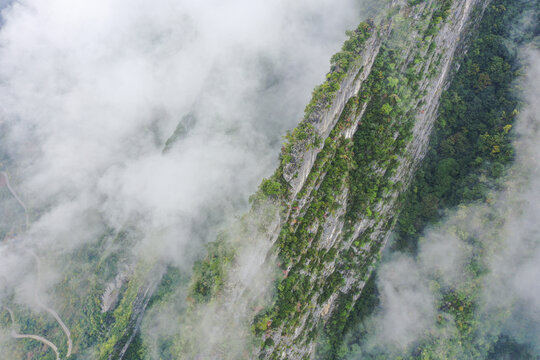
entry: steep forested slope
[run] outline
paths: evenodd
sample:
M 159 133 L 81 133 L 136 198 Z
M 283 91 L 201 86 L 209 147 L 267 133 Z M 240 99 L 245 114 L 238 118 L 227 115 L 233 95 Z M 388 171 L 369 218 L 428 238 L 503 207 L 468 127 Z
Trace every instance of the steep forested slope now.
M 261 183 L 258 191 L 249 198 L 250 210 L 220 232 L 191 269 L 164 262 L 146 246 L 147 256 L 134 257 L 132 252 L 145 236 L 148 244 L 159 244 L 166 231 L 162 227 L 150 233 L 132 231 L 136 224 L 125 223 L 118 228 L 104 227 L 95 240 L 58 257 L 69 272 L 57 280 L 54 290 L 60 295 L 55 304 L 71 331 L 69 346 L 63 329 L 52 317 L 34 315 L 9 292 L 0 320 L 6 333 L 14 328 L 25 334 L 44 333 L 58 348 L 48 348 L 27 339 L 8 349 L 11 357 L 38 356 L 43 359 L 215 359 L 315 359 L 397 358 L 404 356 L 423 359 L 484 357 L 496 351 L 503 352 L 515 345 L 503 336 L 481 345 L 482 323 L 475 318 L 479 280 L 486 271 L 476 257 L 469 263 L 471 278 L 458 287 L 440 289 L 439 324 L 459 324 L 447 338 L 434 336 L 417 340 L 405 354 L 366 347 L 366 339 L 373 335 L 367 320 L 377 313 L 380 300 L 375 273 L 390 237 L 394 236 L 388 253 L 403 252 L 414 258 L 426 228 L 441 219 L 446 210 L 475 201 L 490 203 L 492 190 L 502 188 L 501 177 L 513 159 L 513 124 L 520 111 L 514 82 L 522 74 L 518 48 L 538 35 L 538 1 L 510 0 L 391 0 L 373 5 L 373 16 L 350 31 L 341 51 L 333 56 L 325 82 L 316 88 L 299 125 L 286 134 L 276 171 Z M 197 119 L 196 112 L 184 116 L 161 148 L 164 155 L 184 140 Z M 210 213 L 199 225 L 203 233 L 207 222 L 221 222 L 226 215 Z M 17 209 L 22 214 L 38 220 L 39 215 Z M 525 12 L 534 22 L 519 22 Z M 471 239 L 472 246 L 481 253 L 479 242 Z M 528 351 L 515 347 L 521 355 Z M 469 207 L 465 214 L 474 217 Z
M 523 24 L 524 17 L 538 18 L 539 2 L 509 1 L 500 0 L 491 2 L 477 31 L 471 34 L 471 42 L 468 52 L 459 60 L 460 66 L 449 87 L 442 95 L 438 117 L 425 161 L 416 174 L 410 188 L 405 194 L 392 245 L 392 253 L 404 252 L 413 256 L 417 255 L 418 242 L 426 228 L 441 219 L 451 208 L 476 202 L 491 204 L 494 190 L 502 188 L 503 184 L 499 179 L 513 160 L 513 125 L 519 113 L 519 84 L 523 63 L 520 50 L 538 36 L 538 23 Z M 368 320 L 379 300 L 373 275 L 361 301 L 357 302 L 344 330 L 335 332 L 336 327 L 329 327 L 317 356 L 324 359 L 360 358 L 373 358 L 374 354 L 360 350 L 359 344 L 363 344 L 368 334 L 367 326 Z M 476 322 L 474 312 L 478 305 L 478 285 L 468 284 L 477 291 L 454 292 L 455 289 L 447 289 L 440 308 L 441 317 L 450 312 L 456 321 L 460 321 L 464 324 L 454 338 L 447 339 L 449 351 L 459 348 L 458 341 L 465 347 L 474 348 L 476 339 L 469 337 L 470 333 L 479 332 L 485 324 Z M 416 349 L 417 357 L 440 358 L 443 354 L 433 354 L 428 341 Z M 486 259 L 479 255 L 471 264 L 474 273 L 473 278 L 485 274 L 486 269 L 478 268 Z M 476 356 L 483 359 L 492 344 L 488 343 Z M 503 344 L 493 353 L 505 352 Z M 522 350 L 520 358 L 527 358 Z M 461 356 L 471 357 L 470 353 Z
M 475 20 L 480 19 L 487 3 L 438 1 L 404 4 L 397 2 L 390 4 L 383 17 L 361 25 L 344 46 L 343 52 L 333 57 L 334 68 L 325 84 L 315 90 L 313 100 L 306 109 L 306 118 L 289 136 L 289 141 L 282 150 L 282 165 L 270 180 L 264 180 L 259 194 L 254 197 L 254 209 L 265 206 L 263 201 L 267 198 L 280 206 L 278 217 L 280 225 L 276 228 L 276 221 L 269 221 L 273 228 L 267 230 L 269 243 L 282 273 L 278 278 L 273 300 L 256 314 L 253 327 L 255 335 L 265 341 L 260 355 L 265 358 L 302 358 L 311 356 L 315 349 L 315 340 L 326 322 L 334 335 L 342 333 L 350 311 L 360 295 L 396 220 L 401 205 L 400 194 L 407 189 L 412 175 L 425 153 L 430 131 L 436 117 L 440 97 L 462 36 L 475 27 Z M 228 295 L 220 290 L 223 274 L 215 274 L 202 279 L 213 292 L 203 293 L 205 302 L 219 302 L 219 297 Z

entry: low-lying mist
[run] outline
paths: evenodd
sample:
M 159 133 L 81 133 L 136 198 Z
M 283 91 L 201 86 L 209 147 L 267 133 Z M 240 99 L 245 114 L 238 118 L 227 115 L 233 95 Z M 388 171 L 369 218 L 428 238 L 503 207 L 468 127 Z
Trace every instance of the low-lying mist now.
M 0 243 L 0 303 L 12 300 L 38 312 L 35 299 L 57 306 L 66 300 L 52 290 L 63 279 L 73 276 L 85 278 L 84 272 L 75 274 L 63 261 L 83 247 L 91 247 L 103 239 L 105 234 L 121 234 L 129 239 L 129 249 L 122 249 L 121 263 L 127 266 L 142 260 L 180 267 L 188 272 L 205 243 L 214 239 L 219 227 L 247 209 L 247 199 L 264 176 L 271 173 L 276 164 L 283 134 L 299 121 L 314 85 L 324 79 L 330 56 L 339 49 L 347 29 L 354 28 L 361 17 L 362 4 L 354 0 L 249 1 L 245 0 L 205 1 L 179 0 L 137 1 L 22 0 L 5 4 L 1 1 L 0 58 L 0 161 L 15 193 L 26 207 L 30 222 L 26 227 L 24 210 L 2 180 L 0 188 L 2 239 Z M 100 248 L 112 253 L 119 250 L 114 243 Z M 40 259 L 38 275 L 33 253 Z
M 363 359 L 382 355 L 392 358 L 414 354 L 419 345 L 429 344 L 434 353 L 442 357 L 492 359 L 520 358 L 526 354 L 535 358 L 540 357 L 540 285 L 538 275 L 540 271 L 540 226 L 538 221 L 540 192 L 540 162 L 538 156 L 540 152 L 540 51 L 527 49 L 527 72 L 521 86 L 524 105 L 513 131 L 516 158 L 501 182 L 503 189 L 492 193 L 486 203 L 465 205 L 446 214 L 443 220 L 426 231 L 420 241 L 418 253 L 415 257 L 401 253 L 388 254 L 378 270 L 377 285 L 381 302 L 374 315 L 365 322 L 368 336 L 350 359 Z M 456 297 L 473 308 L 454 308 L 452 301 Z M 466 325 L 474 330 L 463 338 L 459 331 Z M 523 352 L 519 356 L 516 349 Z

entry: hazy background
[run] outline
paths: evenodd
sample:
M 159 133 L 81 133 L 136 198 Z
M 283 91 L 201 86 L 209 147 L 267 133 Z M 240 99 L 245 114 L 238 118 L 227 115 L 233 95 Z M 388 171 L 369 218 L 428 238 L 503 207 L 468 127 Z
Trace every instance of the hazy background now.
M 0 32 L 0 85 L 3 164 L 9 169 L 13 185 L 32 213 L 32 225 L 24 238 L 40 251 L 57 252 L 69 251 L 83 242 L 94 241 L 104 225 L 117 228 L 132 224 L 152 246 L 154 250 L 181 262 L 184 247 L 199 241 L 191 230 L 198 225 L 203 228 L 209 214 L 231 214 L 245 207 L 246 200 L 263 176 L 271 173 L 276 163 L 282 134 L 298 122 L 314 85 L 324 79 L 330 55 L 338 50 L 344 38 L 344 31 L 357 23 L 359 15 L 355 1 L 296 1 L 155 1 L 52 1 L 18 1 L 1 11 L 5 23 Z M 162 150 L 179 122 L 189 114 L 187 135 L 164 154 Z M 164 233 L 158 245 L 151 239 L 157 228 Z
M 375 313 L 365 324 L 368 334 L 357 355 L 351 355 L 351 359 L 359 359 L 382 354 L 388 357 L 406 356 L 425 340 L 433 344 L 436 354 L 453 354 L 457 358 L 513 359 L 512 355 L 496 350 L 490 354 L 489 350 L 501 336 L 528 351 L 535 358 L 540 356 L 540 226 L 538 219 L 540 209 L 540 50 L 524 49 L 526 75 L 519 85 L 524 105 L 514 128 L 516 159 L 502 180 L 504 190 L 492 193 L 486 203 L 464 205 L 447 213 L 443 220 L 426 231 L 420 242 L 418 255 L 413 257 L 400 253 L 388 254 L 378 270 L 377 285 L 381 302 Z M 459 344 L 458 326 L 451 315 L 439 309 L 446 306 L 442 295 L 454 291 L 463 294 L 476 304 L 472 316 L 475 332 L 468 335 L 468 341 L 480 351 L 474 355 Z M 478 266 L 484 269 L 479 277 L 473 269 Z
M 0 303 L 8 298 L 35 310 L 35 292 L 49 304 L 61 304 L 61 295 L 51 290 L 64 278 L 77 275 L 61 260 L 97 242 L 105 232 L 127 231 L 129 242 L 127 265 L 142 258 L 190 269 L 195 257 L 202 254 L 202 243 L 213 240 L 218 227 L 247 208 L 247 199 L 263 177 L 271 174 L 276 165 L 283 134 L 298 123 L 314 86 L 324 80 L 331 55 L 340 49 L 347 29 L 355 28 L 364 16 L 363 5 L 357 0 L 261 0 L 152 0 L 23 0 L 10 2 L 1 0 L 0 49 L 0 161 L 15 190 L 29 210 L 30 228 L 24 228 L 24 214 L 5 186 L 0 188 L 0 216 L 4 240 L 0 239 Z M 41 258 L 41 269 L 38 281 L 35 264 L 29 249 Z M 180 135 L 176 142 L 165 145 L 177 127 Z

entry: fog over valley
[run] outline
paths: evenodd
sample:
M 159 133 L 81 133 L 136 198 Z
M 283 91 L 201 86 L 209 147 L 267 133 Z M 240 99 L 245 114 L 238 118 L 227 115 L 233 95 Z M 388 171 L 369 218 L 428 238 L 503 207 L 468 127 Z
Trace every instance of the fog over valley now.
M 8 360 L 237 360 L 241 359 L 306 360 L 411 359 L 540 359 L 540 230 L 538 226 L 540 127 L 540 0 L 155 0 L 0 0 L 0 358 Z

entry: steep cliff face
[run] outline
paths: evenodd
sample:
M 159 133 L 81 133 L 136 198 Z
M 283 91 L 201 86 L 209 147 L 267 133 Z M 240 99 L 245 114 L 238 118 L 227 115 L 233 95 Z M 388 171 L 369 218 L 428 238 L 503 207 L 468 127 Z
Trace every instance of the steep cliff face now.
M 317 338 L 322 330 L 339 331 L 362 290 L 394 225 L 399 210 L 400 196 L 407 188 L 413 174 L 426 153 L 429 138 L 436 116 L 440 95 L 447 83 L 457 52 L 465 50 L 465 36 L 481 16 L 489 0 L 451 0 L 391 1 L 380 18 L 361 24 L 350 36 L 342 51 L 332 58 L 332 69 L 323 85 L 315 89 L 312 102 L 307 106 L 305 118 L 296 129 L 287 136 L 288 141 L 282 149 L 281 165 L 270 179 L 264 180 L 258 193 L 252 197 L 253 207 L 251 214 L 263 220 L 257 224 L 257 248 L 269 252 L 266 257 L 260 255 L 250 269 L 263 269 L 274 260 L 279 268 L 272 299 L 264 299 L 266 293 L 253 286 L 261 282 L 239 281 L 237 276 L 228 276 L 224 285 L 202 302 L 210 301 L 212 307 L 221 309 L 219 318 L 224 324 L 211 326 L 227 334 L 232 334 L 231 322 L 251 322 L 253 331 L 263 344 L 255 352 L 260 359 L 306 359 L 314 357 Z M 269 200 L 281 209 L 258 216 Z M 194 357 L 204 358 L 217 352 L 219 341 L 208 346 L 209 351 Z M 238 254 L 230 269 L 233 274 L 243 272 Z M 225 355 L 221 352 L 219 358 L 234 358 L 238 355 Z M 241 309 L 230 304 L 242 304 Z M 220 254 L 210 254 L 212 259 Z
M 385 16 L 375 24 L 368 24 L 368 38 L 354 58 L 333 99 L 324 98 L 318 101 L 292 136 L 283 153 L 282 176 L 288 189 L 284 202 L 288 207 L 280 234 L 273 241 L 285 275 L 280 281 L 274 303 L 257 317 L 259 333 L 265 341 L 260 357 L 272 359 L 300 359 L 312 357 L 315 350 L 314 339 L 331 317 L 345 317 L 361 293 L 365 283 L 388 237 L 399 209 L 399 198 L 424 155 L 437 110 L 440 95 L 447 81 L 455 55 L 462 43 L 461 38 L 480 16 L 488 1 L 478 0 L 392 2 Z

